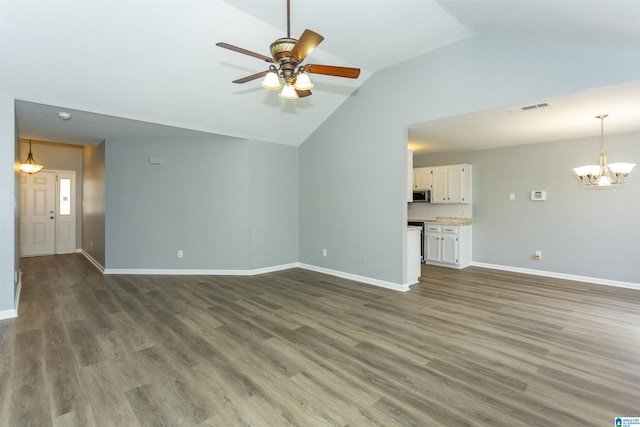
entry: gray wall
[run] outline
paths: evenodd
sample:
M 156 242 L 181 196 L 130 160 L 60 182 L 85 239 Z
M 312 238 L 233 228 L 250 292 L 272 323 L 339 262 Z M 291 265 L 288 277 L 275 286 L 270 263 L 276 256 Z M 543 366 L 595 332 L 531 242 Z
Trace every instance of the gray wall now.
M 32 140 L 32 151 L 34 158 L 37 162 L 45 165 L 45 170 L 55 170 L 76 171 L 76 248 L 82 248 L 82 196 L 83 192 L 82 167 L 82 146 L 69 144 L 38 141 Z M 20 159 L 25 160 L 29 151 L 29 140 L 20 139 Z
M 105 266 L 105 141 L 96 147 L 88 146 L 83 147 L 83 185 L 82 248 L 88 254 L 98 263 L 104 268 Z
M 106 269 L 148 269 L 245 270 L 295 262 L 297 258 L 297 165 L 296 148 L 229 138 L 224 141 L 106 141 Z M 163 164 L 149 164 L 149 158 L 162 156 Z M 182 259 L 177 258 L 177 250 L 185 251 Z
M 374 74 L 300 147 L 300 262 L 396 283 L 404 282 L 403 266 L 406 216 L 406 161 L 405 157 L 406 139 L 403 129 L 409 124 L 512 104 L 637 79 L 640 71 L 640 55 L 636 52 L 483 37 L 467 39 Z M 328 248 L 330 256 L 322 257 L 321 248 Z M 364 255 L 368 256 L 367 264 L 361 263 Z
M 473 261 L 477 262 L 632 283 L 640 283 L 640 221 L 640 170 L 633 170 L 624 185 L 610 187 L 606 189 L 581 186 L 571 169 L 585 164 L 597 164 L 599 156 L 599 125 L 594 119 L 594 137 L 463 153 L 414 156 L 414 167 L 471 162 L 473 167 Z M 616 135 L 605 135 L 605 147 L 609 161 L 633 162 L 640 166 L 640 132 Z M 531 190 L 547 190 L 547 201 L 530 201 Z M 535 250 L 542 250 L 542 260 L 534 260 Z M 510 192 L 516 195 L 516 201 L 509 201 Z
M 249 190 L 250 197 L 249 202 L 251 222 L 251 268 L 256 269 L 298 262 L 298 148 L 288 146 L 255 142 L 249 142 L 249 153 L 250 157 L 249 172 L 250 179 Z
M 15 304 L 15 297 L 17 290 L 18 281 L 15 280 L 19 270 L 19 243 L 18 239 L 19 219 L 19 213 L 17 207 L 19 184 L 17 168 L 19 163 L 18 152 L 18 142 L 15 117 L 14 99 L 0 95 L 0 229 L 0 312 L 7 313 L 16 309 Z

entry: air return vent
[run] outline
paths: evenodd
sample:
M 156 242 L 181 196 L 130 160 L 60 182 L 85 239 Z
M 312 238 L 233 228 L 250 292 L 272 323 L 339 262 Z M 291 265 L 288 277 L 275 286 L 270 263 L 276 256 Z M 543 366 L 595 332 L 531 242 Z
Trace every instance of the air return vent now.
M 534 110 L 551 106 L 552 104 L 548 102 L 543 102 L 545 103 L 534 104 L 516 107 L 507 110 L 511 113 L 516 113 L 525 111 Z

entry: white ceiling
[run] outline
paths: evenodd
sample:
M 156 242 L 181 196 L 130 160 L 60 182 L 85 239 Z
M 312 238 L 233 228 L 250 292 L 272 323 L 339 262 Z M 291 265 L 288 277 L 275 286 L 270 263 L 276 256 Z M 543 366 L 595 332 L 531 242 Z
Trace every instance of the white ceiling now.
M 640 80 L 587 90 L 571 94 L 533 100 L 524 104 L 513 105 L 411 125 L 408 129 L 408 144 L 415 154 L 458 151 L 465 151 L 535 143 L 600 135 L 600 121 L 596 116 L 606 114 L 604 128 L 607 135 L 621 133 L 640 131 Z M 522 111 L 518 107 L 543 104 L 544 102 L 550 106 Z
M 625 0 L 292 0 L 292 37 L 296 37 L 309 27 L 326 38 L 305 62 L 362 68 L 359 80 L 314 75 L 314 96 L 294 101 L 281 100 L 276 93 L 259 88 L 259 80 L 236 86 L 230 81 L 266 69 L 263 61 L 214 46 L 222 41 L 267 55 L 270 42 L 286 34 L 286 0 L 124 0 L 120 1 L 0 0 L 0 94 L 18 99 L 17 118 L 20 137 L 83 144 L 95 144 L 106 138 L 172 137 L 186 132 L 191 139 L 211 134 L 299 145 L 373 73 L 379 70 L 470 36 L 483 35 L 585 44 L 624 49 L 640 49 L 640 0 Z M 563 111 L 561 99 L 544 99 L 554 104 L 544 115 Z M 66 123 L 58 120 L 57 111 L 70 111 L 74 117 Z M 413 134 L 425 133 L 428 126 L 419 126 Z M 489 123 L 490 119 L 482 115 L 481 123 Z M 638 94 L 637 84 L 631 90 Z

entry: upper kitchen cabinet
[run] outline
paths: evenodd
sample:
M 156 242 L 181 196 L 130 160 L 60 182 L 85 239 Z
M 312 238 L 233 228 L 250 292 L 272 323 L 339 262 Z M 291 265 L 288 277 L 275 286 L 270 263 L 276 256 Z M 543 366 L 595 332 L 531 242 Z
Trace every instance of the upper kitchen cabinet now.
M 417 168 L 413 169 L 413 191 L 425 191 L 430 189 L 431 183 L 431 173 L 432 168 L 424 167 L 422 168 Z
M 429 168 L 430 174 L 431 203 L 436 204 L 467 204 L 471 203 L 471 165 L 467 164 L 461 164 L 459 165 L 452 165 L 433 167 Z

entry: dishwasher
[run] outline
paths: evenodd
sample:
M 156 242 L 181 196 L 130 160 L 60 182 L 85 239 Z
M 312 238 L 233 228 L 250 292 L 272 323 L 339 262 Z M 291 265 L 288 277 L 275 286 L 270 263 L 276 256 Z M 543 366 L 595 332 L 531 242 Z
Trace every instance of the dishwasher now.
M 425 264 L 425 253 L 424 255 L 425 246 L 424 242 L 425 236 L 425 223 L 422 221 L 413 221 L 409 220 L 408 222 L 408 226 L 417 226 L 421 228 L 420 245 L 420 250 L 421 264 Z

